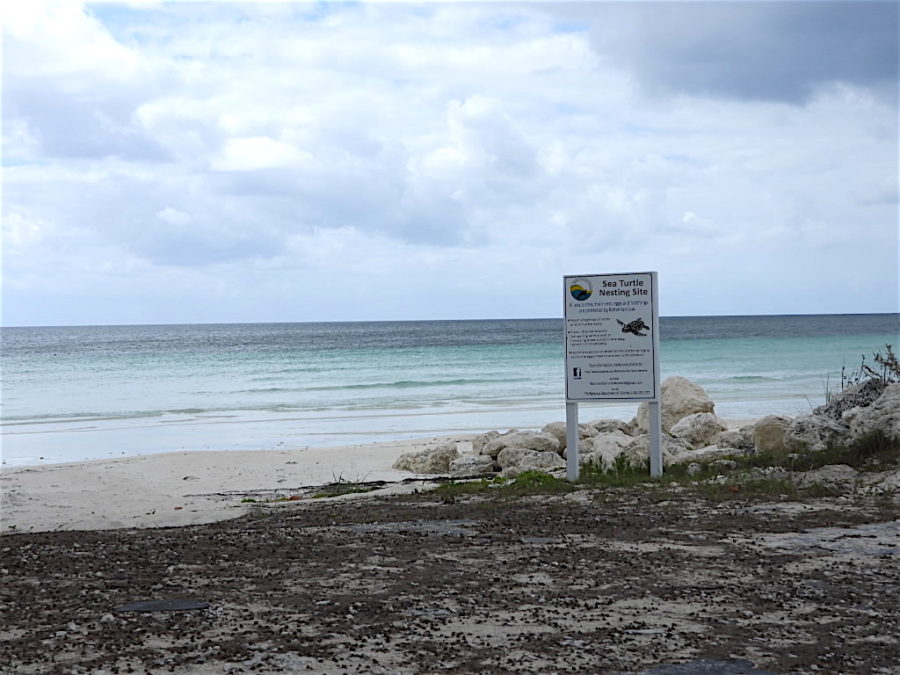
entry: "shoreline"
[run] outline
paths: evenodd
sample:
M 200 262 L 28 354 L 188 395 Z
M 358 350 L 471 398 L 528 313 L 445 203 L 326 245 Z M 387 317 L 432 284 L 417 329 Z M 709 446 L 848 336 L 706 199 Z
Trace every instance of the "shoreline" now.
M 111 529 L 173 527 L 216 522 L 242 516 L 254 507 L 252 502 L 240 502 L 242 494 L 271 493 L 272 497 L 289 497 L 306 489 L 338 482 L 384 481 L 398 483 L 414 475 L 391 468 L 397 457 L 405 452 L 423 450 L 442 443 L 466 441 L 471 436 L 443 436 L 320 449 L 239 451 L 187 451 L 34 466 L 0 468 L 0 534 L 65 530 L 106 530 Z
M 0 467 L 0 534 L 65 530 L 104 530 L 108 529 L 174 527 L 215 522 L 240 517 L 254 508 L 254 503 L 241 498 L 271 501 L 278 499 L 306 500 L 316 487 L 342 482 L 353 483 L 379 481 L 395 484 L 378 491 L 379 496 L 417 487 L 401 484 L 409 478 L 427 484 L 429 478 L 391 468 L 401 454 L 425 450 L 448 442 L 458 442 L 463 453 L 471 449 L 465 446 L 477 434 L 451 434 L 346 446 L 276 450 L 194 450 L 39 465 Z M 722 419 L 731 430 L 753 421 L 746 419 Z
M 195 415 L 175 415 L 145 420 L 95 420 L 88 425 L 71 421 L 2 424 L 0 466 L 4 469 L 37 467 L 93 461 L 109 461 L 131 457 L 184 452 L 254 452 L 313 449 L 332 450 L 397 441 L 410 442 L 441 436 L 475 435 L 493 430 L 539 431 L 546 423 L 565 420 L 565 409 L 558 406 L 533 405 L 515 408 L 411 411 L 406 410 L 384 414 L 284 417 L 206 417 Z M 809 411 L 809 402 L 804 407 L 785 401 L 761 402 L 753 409 L 727 401 L 716 401 L 717 415 L 730 425 L 729 420 L 755 420 L 770 414 L 798 415 Z M 636 403 L 580 405 L 580 422 L 601 418 L 633 419 L 638 407 Z

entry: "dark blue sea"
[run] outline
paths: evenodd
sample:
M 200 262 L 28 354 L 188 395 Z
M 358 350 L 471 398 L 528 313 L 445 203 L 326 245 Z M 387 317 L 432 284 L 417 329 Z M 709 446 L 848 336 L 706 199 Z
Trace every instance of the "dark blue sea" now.
M 559 319 L 526 320 L 2 328 L 2 454 L 5 465 L 75 461 L 181 450 L 278 449 L 343 445 L 494 429 L 535 428 L 564 417 L 563 321 Z M 745 419 L 772 413 L 800 414 L 823 402 L 826 390 L 839 388 L 842 369 L 853 370 L 885 344 L 898 345 L 900 314 L 795 316 L 663 317 L 660 324 L 662 376 L 681 375 L 705 387 L 722 418 Z M 582 417 L 632 417 L 637 405 L 582 405 Z

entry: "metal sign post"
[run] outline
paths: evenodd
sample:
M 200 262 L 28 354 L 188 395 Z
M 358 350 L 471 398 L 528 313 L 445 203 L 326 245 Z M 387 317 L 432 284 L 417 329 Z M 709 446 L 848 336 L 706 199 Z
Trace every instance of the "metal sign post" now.
M 648 403 L 650 418 L 650 453 L 651 477 L 663 475 L 660 412 L 659 326 L 658 313 L 657 272 L 637 273 L 564 276 L 564 287 L 567 449 L 567 477 L 574 482 L 579 476 L 578 419 L 578 402 L 607 401 L 642 401 Z

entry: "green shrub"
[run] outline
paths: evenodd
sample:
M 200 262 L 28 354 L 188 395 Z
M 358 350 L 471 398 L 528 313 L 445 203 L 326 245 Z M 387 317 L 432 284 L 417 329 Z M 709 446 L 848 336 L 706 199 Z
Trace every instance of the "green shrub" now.
M 513 482 L 504 485 L 498 490 L 514 494 L 557 493 L 571 491 L 576 488 L 569 481 L 541 471 L 532 470 L 520 473 Z
M 566 480 L 541 471 L 532 470 L 523 472 L 513 479 L 498 476 L 490 480 L 485 479 L 464 481 L 449 481 L 440 485 L 435 489 L 434 493 L 445 501 L 449 501 L 458 496 L 474 494 L 490 494 L 497 497 L 503 497 L 522 496 L 534 494 L 547 494 L 568 492 L 577 488 Z

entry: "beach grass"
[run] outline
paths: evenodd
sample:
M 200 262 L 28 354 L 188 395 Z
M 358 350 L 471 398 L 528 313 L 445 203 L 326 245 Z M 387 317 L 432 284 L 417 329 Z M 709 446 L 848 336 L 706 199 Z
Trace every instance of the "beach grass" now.
M 545 494 L 559 494 L 572 491 L 577 489 L 576 485 L 556 476 L 540 471 L 524 471 L 514 479 L 501 478 L 451 481 L 442 484 L 434 490 L 434 494 L 444 501 L 449 501 L 461 496 L 477 494 L 490 494 L 499 498 L 506 498 Z

